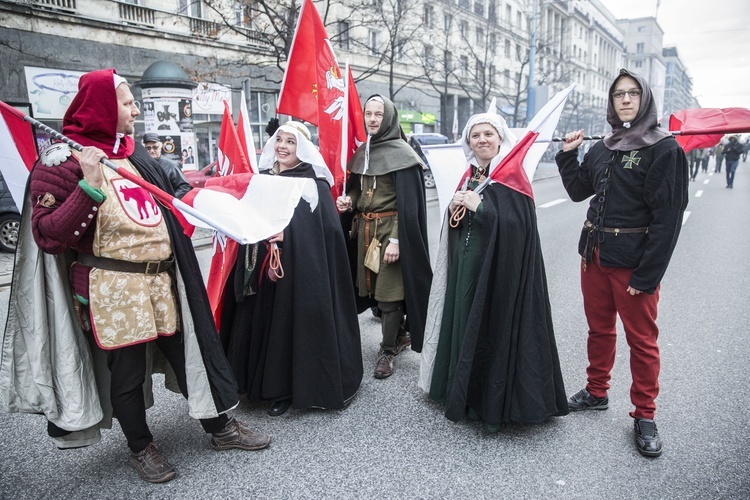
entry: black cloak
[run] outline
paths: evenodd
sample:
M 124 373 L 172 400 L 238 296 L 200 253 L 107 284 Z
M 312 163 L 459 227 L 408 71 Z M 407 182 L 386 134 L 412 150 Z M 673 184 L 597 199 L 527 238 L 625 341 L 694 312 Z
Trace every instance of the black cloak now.
M 284 274 L 274 285 L 262 274 L 252 279 L 260 279 L 259 292 L 236 305 L 239 277 L 244 274 L 244 255 L 253 248 L 248 246 L 239 254 L 237 266 L 242 268 L 242 273 L 235 271 L 227 284 L 233 292 L 225 294 L 225 314 L 234 317 L 234 327 L 222 324 L 222 334 L 232 366 L 251 400 L 265 399 L 272 400 L 291 397 L 293 408 L 311 408 L 341 409 L 358 390 L 363 374 L 360 334 L 354 290 L 347 265 L 346 244 L 329 186 L 325 180 L 316 178 L 311 164 L 303 164 L 293 169 L 280 172 L 282 176 L 311 178 L 315 180 L 319 195 L 318 207 L 313 212 L 305 201 L 300 203 L 284 233 L 281 257 Z M 233 347 L 241 349 L 244 353 L 233 353 Z M 259 253 L 261 257 L 266 252 L 263 247 Z
M 181 315 L 190 314 L 195 330 L 198 343 L 206 369 L 217 411 L 223 413 L 235 407 L 238 402 L 237 384 L 220 344 L 199 265 L 191 239 L 185 234 L 181 225 L 169 210 L 162 210 L 167 225 L 174 255 L 185 285 L 185 298 L 189 306 L 190 311 L 181 311 Z M 136 144 L 135 151 L 129 158 L 144 179 L 172 195 L 174 194 L 172 186 L 166 174 L 140 144 Z
M 459 357 L 455 368 L 454 379 L 446 398 L 446 417 L 455 422 L 465 418 L 469 407 L 474 410 L 485 424 L 496 425 L 507 422 L 540 423 L 555 415 L 564 415 L 569 412 L 554 335 L 545 271 L 536 221 L 535 205 L 530 198 L 497 182 L 484 191 L 483 208 L 486 219 L 483 246 L 485 250 Z M 460 243 L 454 231 L 447 255 L 452 256 Z

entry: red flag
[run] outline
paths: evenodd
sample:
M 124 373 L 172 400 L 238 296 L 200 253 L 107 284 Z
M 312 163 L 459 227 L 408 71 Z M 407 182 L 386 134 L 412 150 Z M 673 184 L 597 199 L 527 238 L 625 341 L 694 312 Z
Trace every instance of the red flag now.
M 218 148 L 217 162 L 220 175 L 230 175 L 236 173 L 247 173 L 252 171 L 238 134 L 233 122 L 229 105 L 226 100 L 224 102 L 225 108 L 222 120 L 219 139 Z
M 533 193 L 529 179 L 524 168 L 524 161 L 530 148 L 532 147 L 539 133 L 531 130 L 511 149 L 509 153 L 490 174 L 490 178 L 497 182 L 526 195 L 533 200 Z
M 335 184 L 331 187 L 331 192 L 334 198 L 338 198 L 345 190 L 348 175 L 347 166 L 349 161 L 358 147 L 364 143 L 366 139 L 366 131 L 364 125 L 363 113 L 357 90 L 353 80 L 353 76 L 347 63 L 346 71 L 345 114 L 341 121 L 342 136 L 346 137 L 346 141 L 342 143 L 342 149 L 339 160 L 340 162 L 340 175 L 335 176 Z
M 214 237 L 214 252 L 211 263 L 206 287 L 209 300 L 217 329 L 219 330 L 225 286 L 229 274 L 234 266 L 238 254 L 239 244 L 235 241 L 217 234 Z M 238 132 L 234 125 L 228 103 L 224 100 L 225 108 L 220 133 L 217 160 L 220 175 L 235 177 L 241 174 L 246 174 L 250 173 L 250 177 L 241 179 L 247 187 L 251 181 L 252 171 L 246 156 L 246 145 L 240 140 Z M 236 179 L 230 179 L 233 188 L 236 188 Z M 243 122 L 241 118 L 240 125 L 244 130 Z M 246 131 L 251 134 L 251 130 Z M 241 199 L 241 195 L 236 197 Z M 236 215 L 240 215 L 239 211 Z
M 19 211 L 22 210 L 25 188 L 29 173 L 38 157 L 31 124 L 25 121 L 22 113 L 0 100 L 0 170 L 16 205 Z
M 686 153 L 694 149 L 711 147 L 718 144 L 724 134 L 750 132 L 750 109 L 742 108 L 698 108 L 679 111 L 670 116 L 669 125 L 670 131 L 676 135 L 676 139 Z
M 334 177 L 334 186 L 341 186 L 344 181 L 344 171 L 340 168 L 342 145 L 342 126 L 341 121 L 344 117 L 345 99 L 345 87 L 343 75 L 335 57 L 325 28 L 318 12 L 311 0 L 304 0 L 296 28 L 278 101 L 277 112 L 299 118 L 317 126 L 319 135 L 319 148 L 323 158 Z M 356 90 L 350 93 L 358 99 Z

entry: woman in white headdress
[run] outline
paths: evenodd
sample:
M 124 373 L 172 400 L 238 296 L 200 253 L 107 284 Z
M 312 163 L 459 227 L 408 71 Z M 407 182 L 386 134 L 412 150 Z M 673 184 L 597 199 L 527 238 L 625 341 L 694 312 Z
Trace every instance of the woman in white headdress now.
M 419 385 L 433 400 L 446 402 L 446 417 L 456 422 L 466 417 L 481 420 L 486 431 L 495 433 L 506 422 L 539 423 L 554 415 L 567 414 L 567 404 L 555 342 L 531 185 L 520 161 L 502 162 L 517 141 L 503 118 L 495 114 L 483 113 L 470 117 L 462 135 L 464 151 L 469 165 L 448 209 L 442 233 L 430 298 L 424 348 L 422 353 Z M 490 174 L 494 180 L 479 194 L 474 191 Z
M 314 178 L 318 191 L 318 205 L 312 210 L 308 203 L 301 200 L 287 229 L 268 240 L 281 248 L 280 261 L 283 275 L 264 265 L 264 248 L 254 254 L 248 246 L 240 256 L 225 296 L 221 333 L 225 349 L 241 388 L 251 401 L 270 400 L 272 404 L 268 412 L 272 417 L 282 415 L 290 408 L 343 409 L 358 390 L 363 372 L 360 337 L 355 298 L 343 232 L 330 190 L 333 178 L 317 148 L 310 140 L 310 132 L 303 123 L 287 122 L 276 130 L 264 146 L 259 165 L 261 170 L 272 169 L 279 176 Z

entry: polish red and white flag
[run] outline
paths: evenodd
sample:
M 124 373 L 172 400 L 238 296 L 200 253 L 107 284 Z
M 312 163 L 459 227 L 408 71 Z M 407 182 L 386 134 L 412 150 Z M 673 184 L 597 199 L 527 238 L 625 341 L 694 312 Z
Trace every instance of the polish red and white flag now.
M 24 193 L 29 174 L 38 156 L 31 124 L 25 121 L 21 112 L 0 100 L 0 170 L 19 212 L 22 210 Z
M 242 142 L 234 125 L 227 101 L 220 132 L 217 160 L 220 176 L 208 180 L 204 189 L 193 189 L 183 197 L 182 201 L 232 227 L 249 243 L 254 243 L 268 238 L 282 231 L 288 224 L 301 197 L 306 199 L 313 210 L 317 204 L 317 190 L 312 180 L 263 175 L 253 173 L 242 146 Z M 223 300 L 226 282 L 238 256 L 239 242 L 220 232 L 214 231 L 214 252 L 211 262 L 206 288 L 217 330 L 220 326 Z M 197 221 L 187 219 L 198 226 Z
M 258 161 L 253 133 L 249 118 L 249 113 L 247 108 L 246 97 L 244 90 L 241 93 L 241 98 L 240 111 L 237 126 L 237 132 L 243 151 L 253 173 L 259 173 Z

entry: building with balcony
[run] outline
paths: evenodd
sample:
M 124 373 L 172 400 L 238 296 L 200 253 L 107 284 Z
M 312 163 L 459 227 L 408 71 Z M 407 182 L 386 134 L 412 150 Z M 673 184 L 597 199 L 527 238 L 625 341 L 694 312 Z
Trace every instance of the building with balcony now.
M 608 87 L 618 68 L 626 65 L 652 80 L 659 104 L 663 103 L 666 71 L 661 45 L 661 29 L 653 18 L 616 21 L 599 1 L 543 0 L 324 0 L 316 4 L 340 64 L 350 62 L 361 100 L 376 92 L 393 98 L 405 131 L 440 132 L 451 137 L 454 116 L 458 117 L 458 133 L 470 115 L 485 110 L 493 98 L 497 99 L 497 108 L 513 127 L 525 125 L 529 77 L 531 28 L 535 26 L 536 51 L 533 84 L 537 90 L 536 108 L 542 107 L 547 97 L 575 82 L 577 86 L 559 127 L 561 131 L 582 128 L 595 135 L 609 130 L 605 117 Z M 81 73 L 104 67 L 114 67 L 132 83 L 140 81 L 147 68 L 160 61 L 176 63 L 195 84 L 193 118 L 199 166 L 214 160 L 224 98 L 237 113 L 241 88 L 246 91 L 256 144 L 263 143 L 265 123 L 275 115 L 277 97 L 296 22 L 298 0 L 0 0 L 0 51 L 1 100 L 28 107 L 36 118 L 58 128 Z M 142 118 L 136 125 L 136 136 L 145 131 Z M 134 96 L 141 103 L 141 88 L 133 87 Z M 532 24 L 533 2 L 536 2 L 536 22 Z
M 3 21 L 0 28 L 0 78 L 3 82 L 0 99 L 8 102 L 27 105 L 35 117 L 55 128 L 61 128 L 62 117 L 77 87 L 78 75 L 94 69 L 113 67 L 132 84 L 140 80 L 145 70 L 156 61 L 176 62 L 197 85 L 195 94 L 206 107 L 195 106 L 194 123 L 199 164 L 206 164 L 214 158 L 223 107 L 221 99 L 226 98 L 238 108 L 240 90 L 244 82 L 252 82 L 250 97 L 251 116 L 257 141 L 269 117 L 275 115 L 275 99 L 281 74 L 274 66 L 273 50 L 267 36 L 246 25 L 242 16 L 222 18 L 217 12 L 208 10 L 201 1 L 175 0 L 112 1 L 108 0 L 8 0 L 0 2 L 0 17 Z M 136 136 L 143 133 L 142 115 L 136 125 Z M 140 104 L 140 89 L 135 85 L 132 91 Z

